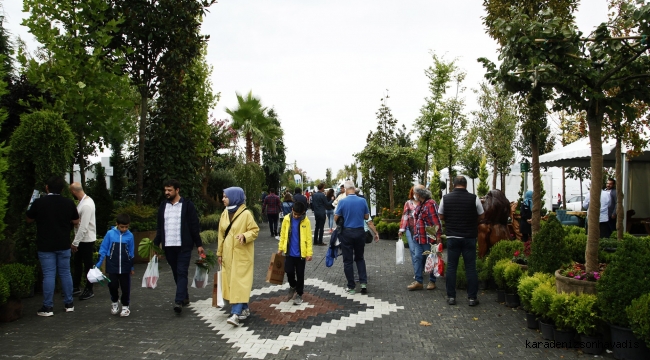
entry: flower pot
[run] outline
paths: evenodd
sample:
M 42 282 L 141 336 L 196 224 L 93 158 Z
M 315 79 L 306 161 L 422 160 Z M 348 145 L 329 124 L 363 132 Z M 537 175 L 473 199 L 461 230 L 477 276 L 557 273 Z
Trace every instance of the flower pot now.
M 515 294 L 505 294 L 506 305 L 509 307 L 514 308 L 518 307 L 520 304 L 520 300 L 518 294 L 514 293 Z
M 486 290 L 488 288 L 488 284 L 487 281 L 481 280 L 479 280 L 478 285 L 479 290 Z
M 0 306 L 0 322 L 10 322 L 15 321 L 22 317 L 23 305 L 22 301 L 19 299 L 15 299 L 9 298 L 6 303 Z
M 541 320 L 539 322 L 539 328 L 541 332 L 543 339 L 553 341 L 554 339 L 554 325 L 549 323 L 546 323 Z
M 556 344 L 557 347 L 569 348 L 573 347 L 573 340 L 575 336 L 575 332 L 572 330 L 561 330 L 555 329 L 554 332 L 554 340 Z
M 610 325 L 611 333 L 611 338 L 613 354 L 616 359 L 623 360 L 634 360 L 647 359 L 650 352 L 644 341 L 637 338 L 634 334 L 631 329 L 617 326 L 615 325 Z
M 580 334 L 580 343 L 582 352 L 586 354 L 593 355 L 600 355 L 605 349 L 605 344 L 601 336 L 589 336 Z
M 506 301 L 506 297 L 505 290 L 497 289 L 497 302 L 502 303 Z
M 530 313 L 527 312 L 526 315 L 527 327 L 530 329 L 538 329 L 539 327 L 539 322 L 536 314 Z
M 555 273 L 557 293 L 571 293 L 580 294 L 584 293 L 589 294 L 596 294 L 596 282 L 589 281 L 583 280 L 578 280 L 560 275 L 560 270 L 557 270 Z

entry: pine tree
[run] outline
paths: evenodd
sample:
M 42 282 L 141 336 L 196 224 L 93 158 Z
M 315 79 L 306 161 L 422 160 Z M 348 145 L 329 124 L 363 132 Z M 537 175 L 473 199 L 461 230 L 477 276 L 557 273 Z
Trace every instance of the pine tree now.
M 481 197 L 485 196 L 490 190 L 488 183 L 487 160 L 485 154 L 481 160 L 480 166 L 479 177 L 479 184 L 477 190 L 477 195 Z

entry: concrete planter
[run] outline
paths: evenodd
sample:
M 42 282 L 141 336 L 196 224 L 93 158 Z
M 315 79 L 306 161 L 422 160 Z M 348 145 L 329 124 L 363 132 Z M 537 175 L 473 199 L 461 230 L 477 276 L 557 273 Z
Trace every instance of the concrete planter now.
M 574 279 L 560 275 L 560 270 L 557 270 L 555 273 L 557 293 L 567 293 L 584 294 L 582 293 L 591 294 L 596 294 L 596 282 L 589 281 L 579 280 Z

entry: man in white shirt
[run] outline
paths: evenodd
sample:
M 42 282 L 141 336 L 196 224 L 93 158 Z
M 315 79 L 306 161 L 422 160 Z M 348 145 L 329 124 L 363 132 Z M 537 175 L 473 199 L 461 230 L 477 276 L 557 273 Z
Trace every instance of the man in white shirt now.
M 600 198 L 600 213 L 599 218 L 600 238 L 609 238 L 612 232 L 609 222 L 608 208 L 610 203 L 610 194 L 607 190 L 602 190 Z M 585 197 L 585 199 L 583 202 L 583 208 L 588 209 L 590 201 L 590 192 L 588 192 Z
M 86 300 L 94 297 L 93 288 L 93 284 L 87 280 L 83 293 L 80 290 L 80 285 L 83 274 L 85 279 L 87 274 L 94 264 L 93 259 L 93 255 L 95 251 L 96 229 L 95 204 L 92 198 L 86 195 L 81 184 L 77 182 L 70 184 L 70 190 L 73 195 L 78 201 L 77 208 L 80 218 L 80 223 L 74 227 L 75 237 L 71 246 L 71 249 L 74 255 L 73 295 L 80 295 L 78 300 Z

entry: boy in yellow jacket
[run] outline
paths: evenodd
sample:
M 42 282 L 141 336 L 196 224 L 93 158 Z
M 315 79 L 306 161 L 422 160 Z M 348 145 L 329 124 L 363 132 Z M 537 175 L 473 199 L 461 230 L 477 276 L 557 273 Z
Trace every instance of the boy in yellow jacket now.
M 291 213 L 286 215 L 283 220 L 280 235 L 280 241 L 278 245 L 278 254 L 285 253 L 285 271 L 287 275 L 290 286 L 288 297 L 289 300 L 297 294 L 294 299 L 294 304 L 299 306 L 303 302 L 302 298 L 304 287 L 304 278 L 306 261 L 311 261 L 313 253 L 312 246 L 312 235 L 310 222 L 306 215 L 306 207 L 304 203 L 300 202 L 295 202 Z

